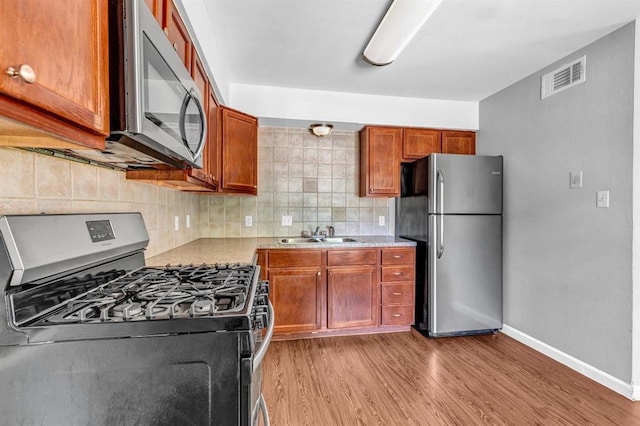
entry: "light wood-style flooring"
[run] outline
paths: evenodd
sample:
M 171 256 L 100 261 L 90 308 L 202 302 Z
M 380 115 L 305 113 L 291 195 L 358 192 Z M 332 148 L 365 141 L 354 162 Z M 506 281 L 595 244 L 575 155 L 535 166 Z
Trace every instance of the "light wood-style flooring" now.
M 263 375 L 263 390 L 273 426 L 332 425 L 635 425 L 640 425 L 640 402 L 633 402 L 501 333 L 487 336 L 428 339 L 414 331 L 409 332 L 272 342 L 264 362 Z

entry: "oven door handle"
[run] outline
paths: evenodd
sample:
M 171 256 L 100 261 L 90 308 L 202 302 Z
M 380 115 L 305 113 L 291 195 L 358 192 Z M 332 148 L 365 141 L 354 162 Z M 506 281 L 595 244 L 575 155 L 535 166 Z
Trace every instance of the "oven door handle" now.
M 260 411 L 261 409 L 263 420 L 263 426 L 270 426 L 270 423 L 268 409 L 263 395 L 261 392 L 259 399 Z
M 260 347 L 256 352 L 253 358 L 253 372 L 255 373 L 262 361 L 265 355 L 273 335 L 274 327 L 275 326 L 274 309 L 269 299 L 268 304 L 268 309 L 269 325 L 264 339 Z

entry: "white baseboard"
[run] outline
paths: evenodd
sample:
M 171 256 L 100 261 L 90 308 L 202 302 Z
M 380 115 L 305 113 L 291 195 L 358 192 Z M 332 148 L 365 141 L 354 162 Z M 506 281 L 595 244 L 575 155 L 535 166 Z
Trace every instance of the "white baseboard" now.
M 505 334 L 543 354 L 557 361 L 582 374 L 620 394 L 631 400 L 635 401 L 640 400 L 640 385 L 634 385 L 627 383 L 580 360 L 557 349 L 522 332 L 507 325 L 504 325 L 502 331 Z

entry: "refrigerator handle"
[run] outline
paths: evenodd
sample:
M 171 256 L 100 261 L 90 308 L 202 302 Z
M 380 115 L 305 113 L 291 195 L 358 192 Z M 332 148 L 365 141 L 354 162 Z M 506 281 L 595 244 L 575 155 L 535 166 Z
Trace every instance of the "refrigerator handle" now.
M 439 217 L 440 223 L 438 229 L 438 239 L 437 258 L 440 259 L 444 251 L 444 214 L 443 216 L 444 208 L 444 177 L 442 172 L 439 168 L 437 171 L 438 193 L 439 203 L 439 207 L 436 211 L 439 213 Z
M 444 177 L 442 171 L 438 168 L 437 173 L 438 197 L 439 201 L 438 205 L 436 207 L 436 212 L 434 213 L 440 213 L 440 214 L 444 213 Z

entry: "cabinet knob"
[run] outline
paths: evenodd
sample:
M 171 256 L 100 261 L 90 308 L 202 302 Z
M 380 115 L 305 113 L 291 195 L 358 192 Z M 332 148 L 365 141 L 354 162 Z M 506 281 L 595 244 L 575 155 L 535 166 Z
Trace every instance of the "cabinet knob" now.
M 26 64 L 21 64 L 18 69 L 12 67 L 6 68 L 8 69 L 4 72 L 12 78 L 20 77 L 27 83 L 31 84 L 35 82 L 36 76 L 35 72 L 32 67 Z
M 403 255 L 394 255 L 393 258 L 395 259 L 399 259 L 403 257 Z
M 399 276 L 404 274 L 401 272 L 394 272 L 393 275 Z
M 391 315 L 394 317 L 401 317 L 404 315 L 400 313 L 395 313 Z
M 164 30 L 165 35 L 169 36 L 167 35 L 169 35 L 168 28 L 169 27 L 164 27 L 163 32 Z
M 178 47 L 177 43 L 173 43 L 173 46 L 174 50 L 178 51 Z
M 399 296 L 403 294 L 402 292 L 393 292 L 392 294 L 396 296 Z
M 317 271 L 317 274 L 316 274 L 319 278 L 321 275 L 321 271 Z

